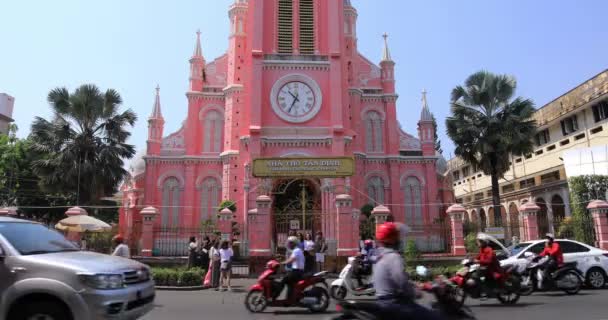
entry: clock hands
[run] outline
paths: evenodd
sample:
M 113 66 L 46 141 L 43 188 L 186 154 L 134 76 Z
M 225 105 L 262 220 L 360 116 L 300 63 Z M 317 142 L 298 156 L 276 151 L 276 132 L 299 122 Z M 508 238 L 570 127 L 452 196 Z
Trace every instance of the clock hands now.
M 290 113 L 294 106 L 296 102 L 300 102 L 299 101 L 298 97 L 299 95 L 297 91 L 295 96 L 291 91 L 288 91 L 288 92 L 294 99 L 288 111 L 286 112 Z

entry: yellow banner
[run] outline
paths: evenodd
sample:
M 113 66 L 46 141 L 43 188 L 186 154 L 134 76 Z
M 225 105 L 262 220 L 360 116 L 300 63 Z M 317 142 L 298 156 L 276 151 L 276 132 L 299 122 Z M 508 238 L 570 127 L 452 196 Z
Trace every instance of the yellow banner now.
M 304 177 L 308 176 L 313 177 L 345 177 L 354 175 L 354 159 L 351 157 L 325 157 L 323 158 L 266 158 L 254 159 L 253 164 L 253 175 L 256 177 Z

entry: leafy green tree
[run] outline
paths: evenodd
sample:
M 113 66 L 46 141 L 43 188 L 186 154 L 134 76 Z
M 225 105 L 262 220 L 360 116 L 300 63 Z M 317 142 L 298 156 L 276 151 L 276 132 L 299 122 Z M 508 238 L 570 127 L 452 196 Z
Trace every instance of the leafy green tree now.
M 235 212 L 236 212 L 237 208 L 236 206 L 236 202 L 232 200 L 224 200 L 219 204 L 218 211 L 219 212 L 221 212 L 223 209 L 228 208 L 230 211 Z
M 463 86 L 458 86 L 453 89 L 451 95 L 451 116 L 446 119 L 447 134 L 455 143 L 455 154 L 474 167 L 481 169 L 485 174 L 491 176 L 492 190 L 492 199 L 494 212 L 500 212 L 499 180 L 509 169 L 510 164 L 509 160 L 511 155 L 519 155 L 531 153 L 533 149 L 532 139 L 536 131 L 536 124 L 532 117 L 535 110 L 534 103 L 530 100 L 519 97 L 512 99 L 516 89 L 516 81 L 512 76 L 504 75 L 498 75 L 485 71 L 480 71 L 468 77 Z
M 608 193 L 608 176 L 602 175 L 585 175 L 568 178 L 568 183 L 570 191 L 570 201 L 572 213 L 572 218 L 569 226 L 563 228 L 570 227 L 575 239 L 593 246 L 595 242 L 594 232 L 594 224 L 593 219 L 586 208 L 590 201 L 595 200 L 605 200 Z
M 119 112 L 122 99 L 117 91 L 110 89 L 102 93 L 95 85 L 86 84 L 81 86 L 71 93 L 65 88 L 56 88 L 49 92 L 48 100 L 54 116 L 49 120 L 36 116 L 31 129 L 32 148 L 40 154 L 40 159 L 34 161 L 34 171 L 40 178 L 41 185 L 44 190 L 57 190 L 77 194 L 77 204 L 99 204 L 102 198 L 110 196 L 116 192 L 119 184 L 127 174 L 123 161 L 133 157 L 135 150 L 134 146 L 126 143 L 130 135 L 129 128 L 133 126 L 137 118 L 134 112 L 130 110 Z
M 437 151 L 441 154 L 443 153 L 443 151 L 441 147 L 441 142 L 438 136 L 438 127 L 435 116 L 433 114 L 432 117 L 432 121 L 434 133 L 434 137 L 435 149 Z

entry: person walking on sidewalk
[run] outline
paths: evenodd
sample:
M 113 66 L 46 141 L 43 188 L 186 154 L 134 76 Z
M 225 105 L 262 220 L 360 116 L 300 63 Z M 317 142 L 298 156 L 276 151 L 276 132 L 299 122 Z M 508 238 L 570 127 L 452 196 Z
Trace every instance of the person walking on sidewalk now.
M 325 254 L 327 250 L 327 246 L 324 238 L 322 232 L 318 231 L 317 234 L 315 242 L 315 258 L 317 265 L 317 270 L 319 271 L 323 271 L 325 260 Z
M 226 289 L 223 287 L 227 287 L 228 291 L 231 291 L 230 281 L 231 275 L 231 271 L 232 259 L 234 254 L 229 242 L 230 241 L 224 240 L 221 245 L 221 248 L 219 249 L 220 259 L 220 291 L 225 291 Z
M 211 262 L 212 267 L 211 268 L 211 287 L 215 289 L 216 291 L 219 290 L 220 276 L 221 270 L 220 272 L 221 261 L 219 249 L 219 240 L 214 240 L 209 254 Z

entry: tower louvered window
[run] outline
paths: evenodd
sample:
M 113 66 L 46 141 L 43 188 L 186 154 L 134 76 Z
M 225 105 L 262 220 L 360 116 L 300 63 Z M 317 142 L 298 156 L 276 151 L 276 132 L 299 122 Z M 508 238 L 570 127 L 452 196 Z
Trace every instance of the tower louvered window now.
M 301 54 L 314 54 L 314 11 L 313 0 L 300 0 L 299 5 L 299 15 L 300 19 L 299 23 L 300 35 L 299 44 Z
M 292 53 L 293 45 L 293 9 L 292 0 L 278 0 L 278 53 Z

